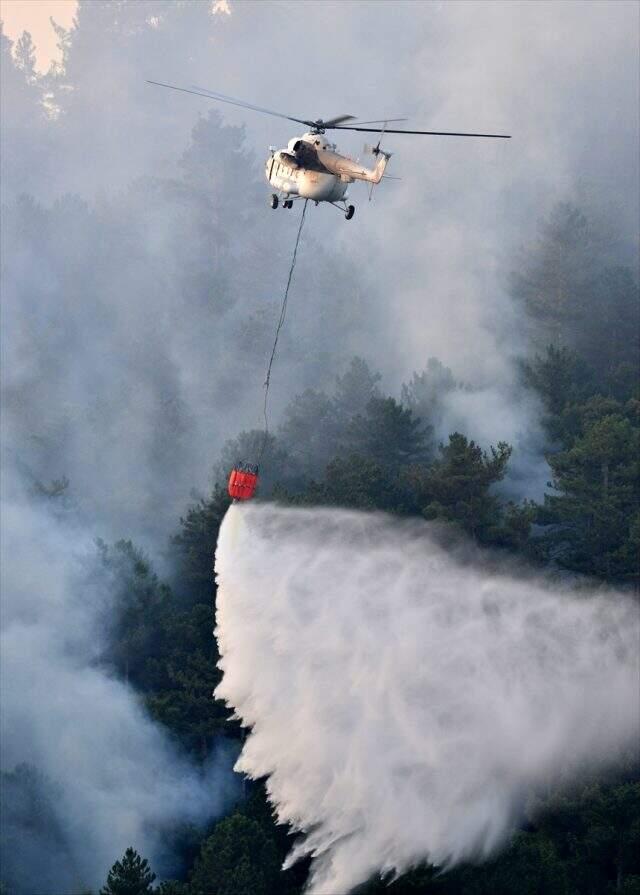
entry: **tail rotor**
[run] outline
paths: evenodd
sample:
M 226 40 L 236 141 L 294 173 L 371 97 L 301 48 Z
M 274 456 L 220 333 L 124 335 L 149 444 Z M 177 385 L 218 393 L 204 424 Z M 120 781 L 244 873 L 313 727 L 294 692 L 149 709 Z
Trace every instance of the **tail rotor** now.
M 391 154 L 386 153 L 380 148 L 381 141 L 388 124 L 388 120 L 384 120 L 377 143 L 374 147 L 367 144 L 364 145 L 364 152 L 367 154 L 371 154 L 377 159 L 380 154 L 382 154 L 389 158 Z M 371 202 L 375 183 L 372 182 L 369 189 L 369 202 Z

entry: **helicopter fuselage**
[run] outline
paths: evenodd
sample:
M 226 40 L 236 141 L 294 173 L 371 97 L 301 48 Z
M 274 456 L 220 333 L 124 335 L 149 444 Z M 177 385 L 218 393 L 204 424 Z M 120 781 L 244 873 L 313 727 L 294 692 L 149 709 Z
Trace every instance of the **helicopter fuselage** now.
M 319 202 L 323 201 L 334 202 L 345 200 L 348 186 L 354 179 L 346 173 L 341 174 L 330 171 L 321 160 L 321 154 L 328 154 L 349 161 L 335 152 L 335 145 L 330 143 L 320 134 L 306 133 L 303 137 L 290 140 L 286 150 L 273 151 L 266 162 L 265 171 L 266 177 L 271 186 L 286 199 L 290 197 L 299 197 Z
M 269 161 L 267 167 L 267 178 L 272 187 L 286 198 L 293 197 L 299 197 L 313 200 L 317 202 L 324 201 L 335 202 L 345 199 L 349 181 L 344 181 L 340 177 L 328 172 L 318 171 L 312 171 L 305 168 L 292 168 L 287 164 L 282 162 L 275 154 Z
M 347 186 L 358 179 L 374 185 L 381 181 L 390 155 L 377 147 L 371 151 L 378 158 L 375 167 L 370 169 L 359 162 L 337 152 L 335 144 L 329 142 L 320 131 L 311 131 L 298 138 L 290 140 L 286 150 L 273 150 L 266 164 L 265 171 L 267 180 L 276 191 L 271 195 L 270 204 L 273 209 L 277 208 L 282 198 L 283 208 L 291 208 L 295 199 L 302 198 L 318 203 L 327 202 L 344 211 L 348 221 L 353 217 L 355 207 L 347 204 Z

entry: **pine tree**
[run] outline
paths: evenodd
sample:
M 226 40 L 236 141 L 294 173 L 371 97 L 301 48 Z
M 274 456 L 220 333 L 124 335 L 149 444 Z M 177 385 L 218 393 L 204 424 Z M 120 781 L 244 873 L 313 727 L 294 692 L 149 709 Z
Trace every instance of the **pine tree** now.
M 98 547 L 112 597 L 114 610 L 110 617 L 111 623 L 109 657 L 125 680 L 140 686 L 144 686 L 143 671 L 146 661 L 156 653 L 159 630 L 163 617 L 170 608 L 172 595 L 168 587 L 159 581 L 146 556 L 128 540 L 121 540 L 111 547 L 98 540 Z
M 426 369 L 419 373 L 414 372 L 410 382 L 402 384 L 401 395 L 401 403 L 413 412 L 415 416 L 426 422 L 435 423 L 442 418 L 443 402 L 446 396 L 460 386 L 456 381 L 451 370 L 445 366 L 435 357 L 428 360 Z
M 278 430 L 278 436 L 282 443 L 287 445 L 287 449 L 296 468 L 304 476 L 321 475 L 329 461 L 335 454 L 338 441 L 338 424 L 334 404 L 325 393 L 308 388 L 301 394 L 294 397 L 285 409 L 283 420 Z
M 239 814 L 235 814 L 218 823 L 213 833 L 204 843 L 196 863 L 191 882 L 192 895 L 263 895 L 275 895 L 282 890 L 278 885 L 280 874 L 280 860 L 275 842 L 258 823 Z
M 545 535 L 547 554 L 571 569 L 606 577 L 634 581 L 639 578 L 634 546 L 638 536 L 638 520 L 640 516 L 640 495 L 638 487 L 638 457 L 640 453 L 640 430 L 620 413 L 612 413 L 585 422 L 583 431 L 569 450 L 549 456 L 554 493 L 547 496 L 539 521 L 557 524 L 559 529 L 553 528 Z
M 351 452 L 360 454 L 373 460 L 380 466 L 392 474 L 397 474 L 402 466 L 424 461 L 429 453 L 428 440 L 430 433 L 420 420 L 414 417 L 411 410 L 402 406 L 392 398 L 375 397 L 370 399 L 364 412 L 353 418 L 347 430 L 345 441 Z
M 427 469 L 415 468 L 407 472 L 407 480 L 426 519 L 441 519 L 458 523 L 464 530 L 479 540 L 491 540 L 494 530 L 499 527 L 501 520 L 500 501 L 490 490 L 491 486 L 503 478 L 513 448 L 501 441 L 487 453 L 471 440 L 459 433 L 453 433 L 446 445 L 440 444 L 439 457 Z
M 217 485 L 209 499 L 201 499 L 188 508 L 186 515 L 180 519 L 180 531 L 170 539 L 173 557 L 176 568 L 176 589 L 182 605 L 192 606 L 198 603 L 211 604 L 214 588 L 213 557 L 218 531 L 223 518 L 231 502 L 225 488 Z M 226 471 L 227 477 L 236 460 L 229 465 Z
M 15 62 L 17 67 L 24 75 L 28 83 L 32 84 L 36 81 L 37 75 L 35 67 L 36 61 L 35 45 L 29 32 L 25 30 L 22 35 L 15 44 L 14 53 Z
M 568 404 L 583 400 L 595 390 L 592 373 L 575 352 L 565 347 L 558 348 L 553 345 L 548 345 L 543 355 L 538 354 L 533 359 L 522 363 L 522 370 L 526 384 L 538 392 L 542 399 L 548 415 L 546 422 L 553 435 L 557 435 L 557 419 Z
M 140 856 L 133 848 L 128 847 L 121 861 L 116 861 L 109 872 L 106 884 L 100 891 L 100 895 L 149 895 L 154 891 L 151 887 L 156 877 L 149 867 L 148 861 Z
M 206 759 L 212 738 L 223 729 L 226 735 L 232 734 L 232 726 L 227 722 L 228 710 L 221 702 L 214 700 L 212 694 L 220 679 L 220 672 L 217 666 L 218 656 L 216 639 L 212 636 L 213 618 L 211 602 L 207 604 L 198 604 L 186 612 L 177 613 L 167 620 L 168 627 L 163 638 L 164 646 L 163 655 L 148 668 L 148 673 L 156 672 L 156 685 L 147 697 L 146 704 L 152 716 L 179 736 L 184 745 L 197 752 L 202 760 Z
M 312 483 L 300 499 L 301 503 L 331 505 L 363 509 L 377 509 L 392 512 L 404 512 L 409 509 L 410 503 L 404 490 L 399 484 L 397 478 L 375 461 L 370 458 L 357 454 L 336 457 L 327 467 L 325 478 L 321 484 Z
M 581 210 L 571 203 L 563 202 L 556 205 L 548 219 L 541 225 L 538 243 L 533 252 L 523 260 L 519 271 L 513 276 L 513 290 L 517 299 L 521 302 L 535 327 L 534 342 L 546 344 L 550 343 L 558 348 L 575 345 L 575 330 L 587 301 L 588 286 L 597 273 L 598 260 L 607 256 L 599 233 Z
M 336 385 L 333 399 L 336 415 L 343 426 L 347 424 L 351 418 L 363 412 L 372 398 L 380 397 L 378 386 L 381 377 L 380 373 L 373 373 L 365 361 L 359 357 L 355 357 L 351 360 L 348 370 L 341 376 L 336 377 Z

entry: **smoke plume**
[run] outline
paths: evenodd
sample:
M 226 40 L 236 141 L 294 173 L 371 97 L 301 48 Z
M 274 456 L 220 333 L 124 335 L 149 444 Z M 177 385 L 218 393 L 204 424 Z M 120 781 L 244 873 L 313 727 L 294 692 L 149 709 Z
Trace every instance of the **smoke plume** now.
M 392 393 L 434 353 L 475 390 L 450 392 L 436 436 L 444 440 L 456 428 L 485 445 L 503 439 L 514 445 L 509 485 L 514 496 L 539 495 L 547 476 L 538 407 L 518 386 L 514 360 L 524 352 L 523 324 L 504 287 L 516 248 L 534 239 L 536 223 L 558 199 L 576 198 L 615 208 L 616 225 L 635 247 L 638 221 L 638 158 L 637 5 L 606 3 L 378 3 L 230 2 L 228 16 L 220 4 L 130 0 L 114 4 L 80 0 L 75 26 L 61 38 L 62 66 L 39 80 L 0 34 L 3 127 L 1 135 L 3 448 L 6 452 L 3 533 L 3 766 L 9 773 L 26 760 L 64 787 L 55 811 L 72 855 L 61 861 L 56 843 L 32 850 L 71 880 L 56 878 L 58 891 L 92 883 L 131 840 L 157 865 L 164 820 L 201 816 L 209 783 L 196 792 L 196 775 L 147 721 L 130 690 L 100 669 L 101 612 L 110 610 L 109 588 L 86 572 L 93 538 L 132 538 L 151 552 L 156 563 L 193 486 L 202 494 L 224 441 L 261 420 L 262 384 L 297 222 L 294 214 L 269 211 L 262 167 L 270 144 L 280 147 L 300 131 L 289 122 L 150 87 L 146 78 L 208 87 L 298 116 L 407 116 L 416 128 L 510 131 L 509 143 L 385 137 L 396 177 L 376 188 L 372 204 L 354 184 L 355 219 L 348 224 L 330 207 L 313 208 L 303 242 L 272 392 L 274 424 L 290 398 L 306 388 L 329 389 L 354 353 L 366 358 Z M 23 496 L 21 483 L 69 478 L 75 523 L 65 522 Z M 336 709 L 322 734 L 331 734 L 331 756 L 350 755 L 340 724 L 360 728 Z M 339 636 L 341 612 L 357 615 L 357 593 L 333 613 L 332 638 L 364 638 L 372 621 Z M 294 678 L 279 690 L 270 725 L 276 725 L 302 681 Z M 326 612 L 325 580 L 308 574 L 309 587 L 321 595 L 316 606 L 301 601 L 296 611 Z M 275 603 L 262 604 L 244 635 L 258 638 Z M 338 147 L 355 156 L 362 152 L 361 136 L 341 134 Z M 285 46 L 290 72 L 285 85 L 273 49 Z M 359 821 L 350 816 L 318 829 L 341 831 Z M 382 687 L 388 672 L 364 674 L 363 680 Z M 358 805 L 364 782 L 344 803 Z M 296 616 L 284 611 L 283 638 Z M 23 851 L 22 866 L 43 869 Z M 409 847 L 392 851 L 400 866 Z M 354 72 L 380 72 L 379 78 L 354 77 Z M 539 595 L 539 588 L 522 585 L 518 592 Z
M 2 516 L 2 591 L 4 600 L 1 631 L 2 729 L 2 769 L 7 772 L 7 802 L 3 809 L 3 878 L 15 885 L 17 891 L 47 893 L 73 892 L 101 886 L 112 863 L 131 844 L 147 857 L 160 876 L 176 871 L 171 836 L 181 824 L 205 825 L 239 795 L 238 784 L 229 771 L 234 757 L 222 746 L 206 766 L 200 770 L 172 745 L 167 735 L 147 715 L 133 690 L 107 672 L 101 660 L 105 645 L 104 621 L 109 618 L 114 588 L 109 576 L 101 575 L 91 534 L 65 522 L 14 489 L 5 497 Z M 45 808 L 20 811 L 26 796 L 17 783 L 23 778 L 30 782 L 30 796 Z
M 307 854 L 313 856 L 309 893 L 346 892 L 376 871 L 399 873 L 426 859 L 440 866 L 489 854 L 504 841 L 522 811 L 525 791 L 610 761 L 638 734 L 638 617 L 635 605 L 621 595 L 571 593 L 523 574 L 505 574 L 487 566 L 463 544 L 442 546 L 438 530 L 427 524 L 330 509 L 301 510 L 256 505 L 230 508 L 221 528 L 216 557 L 218 584 L 217 632 L 224 678 L 216 691 L 251 730 L 236 768 L 254 778 L 268 776 L 267 790 L 279 817 L 302 834 L 287 863 Z

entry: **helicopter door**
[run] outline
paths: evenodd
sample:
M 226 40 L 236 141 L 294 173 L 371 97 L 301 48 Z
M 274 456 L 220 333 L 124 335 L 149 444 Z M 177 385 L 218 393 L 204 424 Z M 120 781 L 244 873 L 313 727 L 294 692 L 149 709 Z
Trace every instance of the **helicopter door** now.
M 275 163 L 275 157 L 272 157 L 271 164 L 269 171 L 269 180 L 271 180 Z

